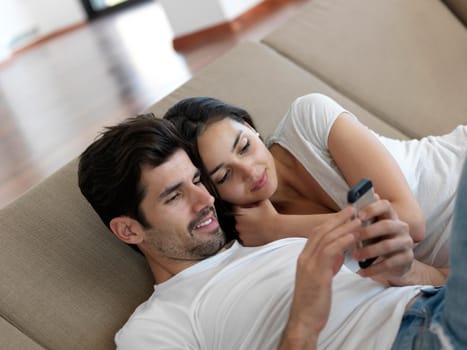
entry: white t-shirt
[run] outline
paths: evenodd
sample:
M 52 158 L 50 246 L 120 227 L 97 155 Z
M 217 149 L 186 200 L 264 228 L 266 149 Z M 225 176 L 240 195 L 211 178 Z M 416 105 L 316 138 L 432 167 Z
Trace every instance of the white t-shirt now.
M 426 137 L 419 140 L 398 140 L 380 136 L 373 132 L 396 160 L 423 212 L 426 220 L 426 238 L 415 247 L 415 255 L 418 260 L 437 267 L 448 267 L 448 242 L 456 193 L 463 162 L 467 154 L 467 125 L 460 125 L 448 135 Z M 328 147 L 329 133 L 337 117 L 344 112 L 356 118 L 329 97 L 319 94 L 310 94 L 299 98 L 292 104 L 288 112 L 278 125 L 274 133 L 268 140 L 268 146 L 276 142 L 293 154 L 310 174 L 330 196 L 341 209 L 347 205 L 346 196 L 349 187 L 331 156 Z
M 290 238 L 276 241 L 261 247 L 244 247 L 237 243 L 222 253 L 200 262 L 178 274 L 169 280 L 156 286 L 153 294 L 146 302 L 139 306 L 125 325 L 116 335 L 117 348 L 121 350 L 173 349 L 233 350 L 276 349 L 288 319 L 293 293 L 297 258 L 306 242 L 304 238 Z M 362 278 L 343 267 L 333 280 L 333 297 L 329 321 L 319 337 L 319 349 L 390 349 L 399 328 L 406 304 L 419 290 L 418 286 L 385 288 L 368 278 Z

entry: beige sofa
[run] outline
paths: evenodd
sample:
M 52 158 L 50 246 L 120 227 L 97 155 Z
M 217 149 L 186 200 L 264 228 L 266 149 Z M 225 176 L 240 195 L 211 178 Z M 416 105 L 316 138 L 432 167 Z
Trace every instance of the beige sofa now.
M 311 0 L 298 15 L 265 37 L 261 43 L 246 43 L 238 46 L 150 109 L 159 116 L 172 104 L 181 98 L 198 95 L 213 96 L 244 107 L 252 113 L 263 135 L 269 134 L 295 97 L 311 92 L 320 92 L 330 95 L 354 113 L 372 128 L 385 135 L 403 138 L 444 133 L 461 123 L 467 123 L 467 3 L 463 0 L 438 1 L 434 0 Z M 0 211 L 0 349 L 113 349 L 113 334 L 121 327 L 134 308 L 152 292 L 152 278 L 143 258 L 111 235 L 79 193 L 76 176 L 76 159 L 45 181 Z

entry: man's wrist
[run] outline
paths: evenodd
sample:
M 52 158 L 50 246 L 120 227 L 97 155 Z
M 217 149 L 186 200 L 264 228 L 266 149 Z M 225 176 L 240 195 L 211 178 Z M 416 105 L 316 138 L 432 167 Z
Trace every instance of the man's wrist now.
M 313 327 L 313 322 L 309 319 L 305 320 L 295 317 L 292 316 L 289 320 L 283 334 L 281 343 L 280 350 L 308 350 L 317 348 L 317 342 L 319 335 L 320 331 Z
M 313 350 L 317 348 L 318 334 L 313 334 L 310 330 L 306 331 L 291 330 L 289 326 L 284 333 L 282 339 L 279 350 Z

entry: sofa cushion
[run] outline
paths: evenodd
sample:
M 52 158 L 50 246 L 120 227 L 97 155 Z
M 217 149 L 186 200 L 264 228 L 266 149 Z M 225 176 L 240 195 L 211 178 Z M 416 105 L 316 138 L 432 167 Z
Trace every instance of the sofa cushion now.
M 412 137 L 449 132 L 458 124 L 467 123 L 467 100 L 464 95 L 467 90 L 467 31 L 442 2 L 435 0 L 373 0 L 314 0 L 304 6 L 299 14 L 266 37 L 263 42 L 323 80 L 338 91 L 390 124 Z
M 196 96 L 210 96 L 244 108 L 250 112 L 263 136 L 267 136 L 271 134 L 278 122 L 286 112 L 292 101 L 299 96 L 313 92 L 320 92 L 328 95 L 335 99 L 345 107 L 358 116 L 360 120 L 375 130 L 387 136 L 398 138 L 407 138 L 404 134 L 385 123 L 332 88 L 311 74 L 264 45 L 247 42 L 236 47 L 224 56 L 208 66 L 202 72 L 147 110 L 161 117 L 168 109 L 172 105 L 180 99 Z
M 77 184 L 77 162 L 73 161 L 33 189 L 0 211 L 1 232 L 0 249 L 0 314 L 46 349 L 114 349 L 113 336 L 124 323 L 137 305 L 146 299 L 154 289 L 152 276 L 143 257 L 122 243 L 110 233 L 80 193 Z

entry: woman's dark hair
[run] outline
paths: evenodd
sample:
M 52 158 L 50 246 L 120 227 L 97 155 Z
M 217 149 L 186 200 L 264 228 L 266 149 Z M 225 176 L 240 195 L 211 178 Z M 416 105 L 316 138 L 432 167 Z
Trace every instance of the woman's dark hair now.
M 172 122 L 181 136 L 187 144 L 190 156 L 195 165 L 200 169 L 202 175 L 202 179 L 209 191 L 213 194 L 216 199 L 216 208 L 221 226 L 227 237 L 238 237 L 235 227 L 235 219 L 232 213 L 231 204 L 222 200 L 210 178 L 200 156 L 197 141 L 199 136 L 208 125 L 214 122 L 229 118 L 242 123 L 246 123 L 255 129 L 256 128 L 250 114 L 245 110 L 223 102 L 214 98 L 206 97 L 194 97 L 181 100 L 169 109 L 166 113 L 163 118 Z
M 145 228 L 151 227 L 140 208 L 140 204 L 145 194 L 145 190 L 140 181 L 142 166 L 147 165 L 154 167 L 161 165 L 178 150 L 183 148 L 183 143 L 172 123 L 165 120 L 156 118 L 153 114 L 149 113 L 130 118 L 115 126 L 107 127 L 104 131 L 80 156 L 78 170 L 78 179 L 80 190 L 108 228 L 112 219 L 119 216 L 125 215 L 139 221 Z

